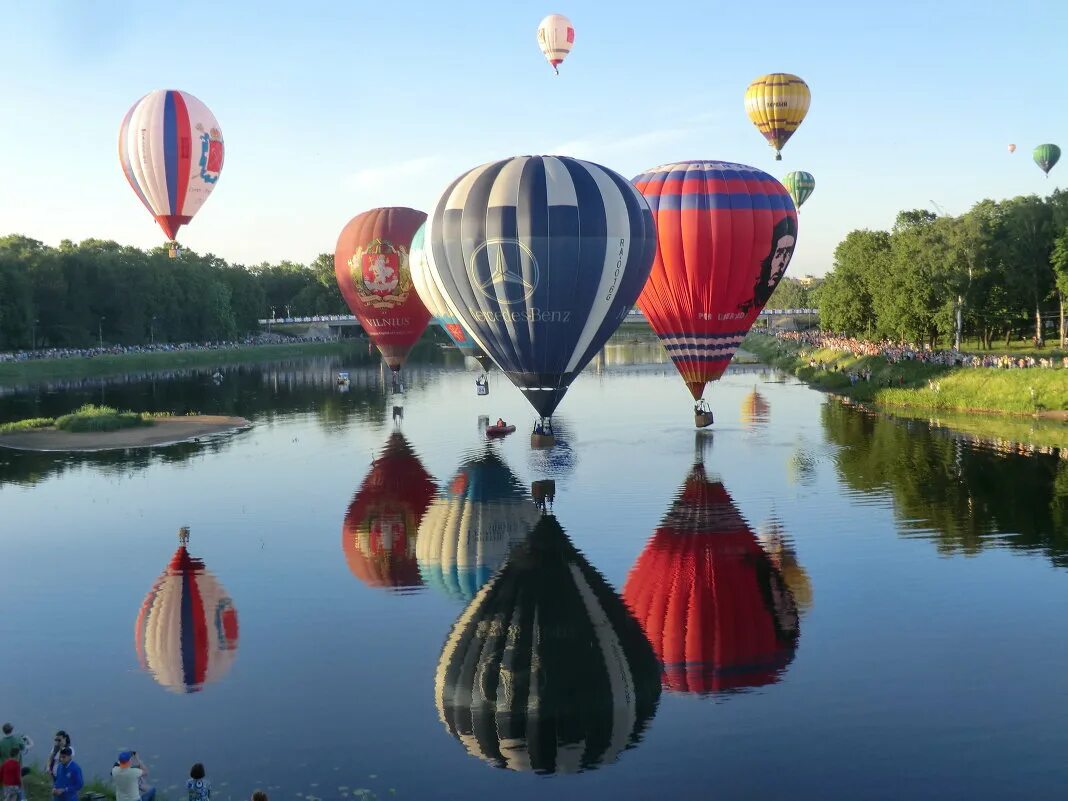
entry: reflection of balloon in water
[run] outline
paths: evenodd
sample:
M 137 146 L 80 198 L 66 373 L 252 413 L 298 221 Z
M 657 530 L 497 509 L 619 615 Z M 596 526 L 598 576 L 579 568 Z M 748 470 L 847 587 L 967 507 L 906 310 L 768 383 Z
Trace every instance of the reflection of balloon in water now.
M 787 174 L 783 180 L 783 184 L 789 193 L 794 202 L 795 206 L 799 209 L 813 192 L 815 187 L 815 180 L 811 173 L 800 171 L 795 171 Z
M 657 226 L 658 247 L 652 272 L 638 303 L 667 350 L 695 399 L 701 399 L 706 383 L 720 378 L 792 259 L 798 231 L 796 209 L 785 188 L 771 176 L 755 168 L 729 162 L 693 161 L 660 166 L 637 177 L 634 183 L 649 201 Z
M 797 609 L 788 587 L 736 509 L 721 482 L 708 479 L 701 464 L 695 465 L 668 513 L 632 568 L 623 593 L 663 664 L 665 686 L 680 692 L 710 693 L 773 684 L 793 658 L 799 634 Z
M 1016 145 L 1014 144 L 1009 144 L 1008 147 L 1008 152 L 1011 154 L 1015 152 L 1016 150 Z
M 550 417 L 574 379 L 623 320 L 647 280 L 655 245 L 655 232 L 647 203 L 621 176 L 596 164 L 565 157 L 532 156 L 507 159 L 479 166 L 454 181 L 441 196 L 428 223 L 426 238 L 432 251 L 430 269 L 447 302 L 476 341 L 525 396 L 541 417 Z
M 355 495 L 347 511 L 342 528 L 342 546 L 349 568 L 354 575 L 369 586 L 402 589 L 418 587 L 422 584 L 416 559 L 416 537 L 420 521 L 434 494 L 435 484 L 402 434 L 394 431 Z
M 804 567 L 799 564 L 793 543 L 786 534 L 782 523 L 778 518 L 774 517 L 760 527 L 759 537 L 761 544 L 782 576 L 800 611 L 804 613 L 812 608 L 812 592 L 811 581 Z
M 575 30 L 570 20 L 565 16 L 558 14 L 550 14 L 544 18 L 538 26 L 537 35 L 537 42 L 543 54 L 558 75 L 558 66 L 567 56 L 573 47 L 575 36 Z
M 543 516 L 526 542 L 514 550 L 502 570 L 485 585 L 456 622 L 442 651 L 435 679 L 435 696 L 440 718 L 471 753 L 500 768 L 545 773 L 572 773 L 614 761 L 622 750 L 636 743 L 646 723 L 653 717 L 660 692 L 657 661 L 640 628 L 615 592 L 576 550 L 552 515 Z
M 770 407 L 766 399 L 754 388 L 743 400 L 741 411 L 741 420 L 744 426 L 751 429 L 762 423 L 766 423 L 769 417 Z
M 762 76 L 753 81 L 746 89 L 744 101 L 747 115 L 776 152 L 775 160 L 781 160 L 781 149 L 797 129 L 806 116 L 810 104 L 811 94 L 808 85 L 798 76 L 784 73 L 775 73 Z
M 525 539 L 539 518 L 539 512 L 512 472 L 494 451 L 488 449 L 478 457 L 465 461 L 440 496 L 431 503 L 420 524 L 416 550 L 420 574 L 426 584 L 444 589 L 447 594 L 465 602 L 470 600 L 505 560 L 514 545 Z
M 181 225 L 189 223 L 214 189 L 222 170 L 224 158 L 224 145 L 220 126 L 211 111 L 199 100 L 188 93 L 176 90 L 154 90 L 138 100 L 127 113 L 120 126 L 119 149 L 120 165 L 133 190 L 158 223 L 169 239 L 174 240 Z
M 216 681 L 228 672 L 236 656 L 239 632 L 237 612 L 233 602 L 217 579 L 205 569 L 204 563 L 187 553 L 188 528 L 180 531 L 180 544 L 167 567 L 144 600 L 135 626 L 135 643 L 139 660 L 144 668 L 151 672 L 157 682 L 171 691 L 189 693 L 199 691 L 205 684 Z
M 431 315 L 413 287 L 409 264 L 409 253 L 413 236 L 427 217 L 423 212 L 404 207 L 374 208 L 356 216 L 344 227 L 338 239 L 334 258 L 337 283 L 347 304 L 392 370 L 397 371 L 405 361 L 410 350 L 425 330 Z
M 1059 146 L 1055 144 L 1041 144 L 1034 149 L 1033 156 L 1034 161 L 1047 176 L 1051 170 L 1059 160 L 1061 153 Z

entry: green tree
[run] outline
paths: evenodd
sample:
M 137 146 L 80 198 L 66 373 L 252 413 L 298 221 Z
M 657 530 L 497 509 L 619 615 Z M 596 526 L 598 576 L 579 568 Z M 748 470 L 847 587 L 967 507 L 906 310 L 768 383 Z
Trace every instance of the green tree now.
M 1034 314 L 1035 329 L 1034 336 L 1036 344 L 1042 345 L 1044 341 L 1042 328 L 1041 305 L 1050 295 L 1053 285 L 1053 273 L 1050 260 L 1053 245 L 1051 206 L 1035 195 L 1014 198 L 1001 204 L 1004 212 L 1001 222 L 1000 246 L 1006 267 L 1007 285 L 1021 301 L 1029 305 Z
M 1068 331 L 1066 329 L 1065 301 L 1068 296 L 1068 225 L 1055 240 L 1051 256 L 1051 263 L 1054 273 L 1055 284 L 1059 302 L 1059 329 L 1060 343 L 1062 347 L 1068 345 Z
M 871 287 L 887 263 L 890 253 L 890 236 L 886 231 L 854 230 L 836 247 L 832 272 L 828 274 L 819 291 L 820 322 L 823 328 L 853 335 L 870 335 L 876 324 Z

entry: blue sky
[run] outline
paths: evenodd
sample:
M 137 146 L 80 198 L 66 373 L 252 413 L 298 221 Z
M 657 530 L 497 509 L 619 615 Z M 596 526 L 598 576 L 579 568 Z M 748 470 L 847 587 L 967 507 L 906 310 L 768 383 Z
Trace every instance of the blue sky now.
M 72 0 L 0 0 L 0 154 L 0 234 L 23 233 L 49 243 L 95 236 L 148 247 L 164 237 L 126 183 L 116 156 L 117 129 L 129 105 L 152 88 L 180 88 L 204 100 L 220 121 L 228 149 L 219 187 L 180 237 L 187 246 L 243 263 L 287 259 L 305 261 L 333 249 L 339 230 L 353 215 L 377 205 L 408 205 L 428 211 L 451 178 L 489 159 L 525 153 L 559 153 L 591 159 L 631 177 L 659 163 L 689 159 L 723 159 L 759 166 L 778 177 L 795 168 L 813 172 L 818 186 L 801 213 L 799 245 L 789 274 L 824 273 L 837 243 L 854 227 L 890 227 L 897 209 L 937 205 L 958 214 L 980 198 L 1049 191 L 1068 182 L 1068 163 L 1057 166 L 1048 181 L 1031 161 L 1031 149 L 1041 141 L 1068 145 L 1068 105 L 1065 101 L 1067 2 L 818 2 L 777 4 L 707 0 L 520 2 L 201 2 L 168 3 Z M 814 94 L 809 116 L 786 147 L 780 163 L 744 114 L 742 96 L 750 79 L 770 71 L 794 72 L 806 79 Z M 569 15 L 577 30 L 575 48 L 555 78 L 534 42 L 537 23 L 551 11 Z

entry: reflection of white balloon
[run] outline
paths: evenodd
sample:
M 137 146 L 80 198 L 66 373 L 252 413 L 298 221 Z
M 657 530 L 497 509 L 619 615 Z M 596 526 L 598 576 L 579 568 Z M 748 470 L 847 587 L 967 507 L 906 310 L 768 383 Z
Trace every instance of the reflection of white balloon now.
M 136 623 L 135 642 L 140 662 L 163 687 L 176 692 L 197 692 L 205 684 L 216 681 L 228 672 L 236 656 L 238 641 L 238 617 L 232 600 L 215 577 L 205 570 L 203 562 L 189 555 L 184 540 L 144 601 Z
M 526 495 L 509 469 L 495 454 L 488 453 L 481 458 L 464 464 L 449 484 L 444 495 L 434 500 L 423 517 L 416 542 L 416 554 L 421 576 L 426 584 L 438 587 L 459 600 L 470 600 L 506 559 L 513 546 L 525 538 L 539 518 L 538 510 Z

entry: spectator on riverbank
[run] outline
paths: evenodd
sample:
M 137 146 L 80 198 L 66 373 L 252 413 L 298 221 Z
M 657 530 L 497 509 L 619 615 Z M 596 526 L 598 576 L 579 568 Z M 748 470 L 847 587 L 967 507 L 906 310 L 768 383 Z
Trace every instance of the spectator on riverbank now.
M 188 801 L 208 801 L 211 797 L 211 789 L 209 780 L 206 777 L 206 772 L 202 763 L 195 763 L 190 770 L 190 777 L 187 781 L 187 787 Z
M 0 740 L 0 762 L 6 761 L 9 757 L 14 756 L 18 759 L 21 764 L 25 752 L 32 748 L 33 742 L 28 736 L 17 734 L 14 730 L 13 724 L 9 722 L 2 725 L 2 730 L 3 736 Z
M 72 758 L 72 750 L 68 747 L 64 747 L 59 753 L 53 784 L 52 794 L 57 801 L 78 801 L 78 795 L 84 785 L 84 780 L 81 768 Z
M 17 749 L 15 753 L 10 755 L 0 763 L 0 786 L 2 786 L 2 801 L 17 801 L 21 798 L 22 786 L 21 778 L 22 772 L 20 757 L 22 749 Z
M 116 792 L 116 801 L 153 801 L 156 794 L 156 788 L 142 787 L 144 778 L 148 776 L 148 768 L 140 759 L 136 751 L 124 751 L 119 754 L 117 763 L 112 769 L 112 777 Z
M 48 759 L 47 768 L 50 775 L 55 776 L 55 769 L 58 763 L 58 758 L 60 751 L 64 748 L 69 748 L 73 757 L 74 751 L 69 734 L 65 730 L 60 730 L 55 733 L 52 748 Z

